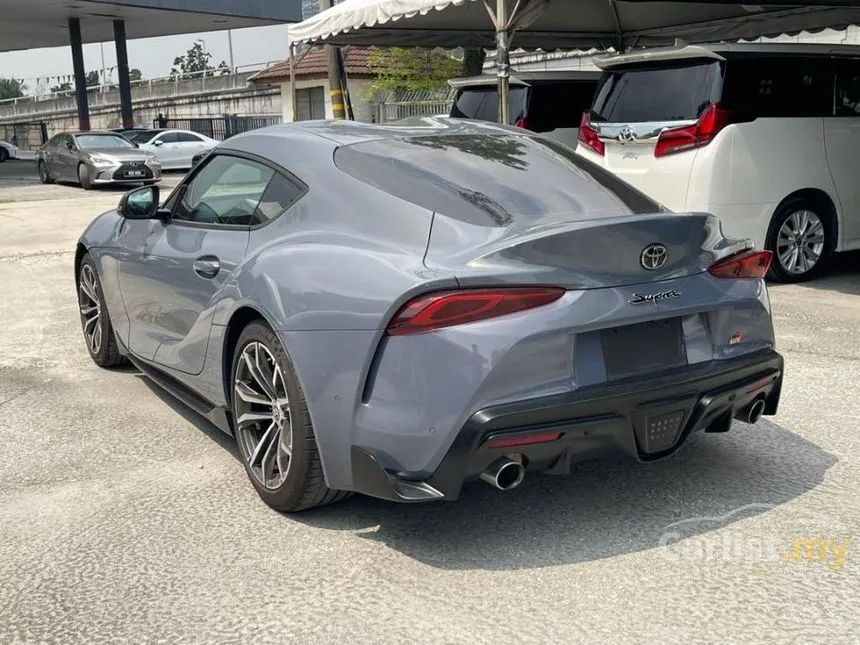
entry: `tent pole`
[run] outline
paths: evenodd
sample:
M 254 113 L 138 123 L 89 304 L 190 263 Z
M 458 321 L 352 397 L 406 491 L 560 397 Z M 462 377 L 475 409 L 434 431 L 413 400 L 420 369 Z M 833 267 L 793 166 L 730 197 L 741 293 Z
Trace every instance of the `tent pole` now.
M 290 85 L 291 109 L 292 115 L 291 120 L 294 122 L 298 120 L 297 99 L 296 91 L 295 74 L 296 63 L 295 60 L 295 47 L 294 43 L 290 43 L 290 56 L 289 63 Z
M 496 53 L 498 108 L 498 122 L 505 125 L 509 125 L 509 68 L 510 64 L 509 49 L 509 39 L 510 33 L 508 27 L 507 0 L 496 0 L 495 24 L 496 30 Z

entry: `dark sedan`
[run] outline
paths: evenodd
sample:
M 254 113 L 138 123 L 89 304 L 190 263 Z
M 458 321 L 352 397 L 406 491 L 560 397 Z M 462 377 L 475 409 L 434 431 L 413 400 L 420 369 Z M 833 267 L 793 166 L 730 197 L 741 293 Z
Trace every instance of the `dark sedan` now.
M 108 131 L 94 131 L 92 132 L 61 133 L 54 136 L 39 150 L 36 157 L 40 179 L 45 184 L 57 181 L 73 181 L 78 183 L 86 190 L 101 184 L 157 183 L 161 178 L 161 164 L 155 155 L 141 149 L 121 135 Z

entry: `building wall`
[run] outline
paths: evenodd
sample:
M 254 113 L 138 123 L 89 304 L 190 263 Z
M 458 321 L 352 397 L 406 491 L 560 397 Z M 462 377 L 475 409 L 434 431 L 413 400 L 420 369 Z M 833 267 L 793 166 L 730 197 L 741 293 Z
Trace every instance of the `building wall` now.
M 349 78 L 348 87 L 353 106 L 355 121 L 370 122 L 370 89 L 371 79 L 359 78 Z M 325 100 L 326 119 L 330 119 L 334 117 L 331 103 L 330 86 L 327 78 L 318 78 L 316 79 L 301 79 L 296 81 L 296 89 L 315 87 L 323 87 Z M 292 99 L 289 82 L 280 84 L 281 102 L 283 109 L 283 122 L 289 122 L 293 120 L 292 107 Z
M 172 118 L 212 117 L 230 115 L 272 116 L 282 114 L 281 95 L 278 88 L 249 85 L 246 78 L 251 74 L 242 74 L 176 82 L 132 87 L 135 125 L 150 128 L 159 114 Z M 49 136 L 64 130 L 74 130 L 79 127 L 74 95 L 46 100 L 30 99 L 0 103 L 0 124 L 46 121 Z M 122 124 L 118 91 L 89 93 L 90 119 L 92 129 L 120 128 Z

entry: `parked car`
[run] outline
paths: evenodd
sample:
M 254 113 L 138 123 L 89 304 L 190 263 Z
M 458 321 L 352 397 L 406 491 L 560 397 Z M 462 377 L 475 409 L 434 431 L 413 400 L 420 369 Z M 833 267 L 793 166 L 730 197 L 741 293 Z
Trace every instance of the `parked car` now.
M 134 135 L 140 132 L 147 131 L 149 128 L 142 128 L 136 127 L 132 128 L 118 128 L 111 130 L 123 136 L 130 139 Z
M 219 141 L 191 131 L 167 129 L 169 130 L 147 130 L 134 134 L 129 138 L 143 149 L 151 152 L 157 155 L 164 170 L 187 169 L 193 167 L 193 158 L 197 153 L 206 151 L 218 145 Z
M 635 52 L 596 60 L 605 71 L 590 111 L 584 115 L 577 151 L 633 185 L 674 211 L 707 211 L 719 216 L 726 235 L 752 239 L 758 247 L 773 250 L 772 278 L 791 282 L 810 279 L 819 273 L 832 253 L 860 248 L 860 156 L 860 48 L 825 45 L 721 44 Z
M 19 154 L 18 148 L 10 143 L 0 140 L 0 163 L 7 161 L 9 159 L 17 159 Z
M 510 124 L 538 133 L 542 136 L 574 148 L 577 144 L 577 134 L 582 112 L 590 107 L 600 76 L 600 72 L 582 71 L 541 71 L 537 72 L 516 72 L 510 77 L 509 102 Z M 450 80 L 449 85 L 457 89 L 450 116 L 458 118 L 475 119 L 496 123 L 498 119 L 497 77 L 492 74 Z
M 40 180 L 45 184 L 61 181 L 77 181 L 86 191 L 96 185 L 109 184 L 154 183 L 161 180 L 161 167 L 156 155 L 141 149 L 124 137 L 111 131 L 89 131 L 85 132 L 69 132 L 57 134 L 41 147 L 36 156 Z
M 95 364 L 112 367 L 130 359 L 145 375 L 237 438 L 241 459 L 257 492 L 273 509 L 294 511 L 341 499 L 349 490 L 402 502 L 457 499 L 464 481 L 480 478 L 505 491 L 519 485 L 527 470 L 566 473 L 573 462 L 615 452 L 646 462 L 674 453 L 694 430 L 726 432 L 735 417 L 751 422 L 777 411 L 783 367 L 775 348 L 765 276 L 771 254 L 722 237 L 717 220 L 708 214 L 674 214 L 566 147 L 514 128 L 445 118 L 417 126 L 376 126 L 347 122 L 302 122 L 241 133 L 222 144 L 185 177 L 162 205 L 155 186 L 131 191 L 87 228 L 76 247 L 75 270 L 84 340 Z

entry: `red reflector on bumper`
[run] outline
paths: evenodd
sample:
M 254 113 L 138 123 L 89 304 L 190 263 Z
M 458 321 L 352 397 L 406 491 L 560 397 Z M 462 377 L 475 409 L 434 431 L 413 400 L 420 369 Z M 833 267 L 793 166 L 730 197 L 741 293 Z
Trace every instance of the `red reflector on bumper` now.
M 557 440 L 561 435 L 561 433 L 554 432 L 552 433 L 544 433 L 525 436 L 493 439 L 489 443 L 489 448 L 502 448 L 527 445 L 550 442 Z

